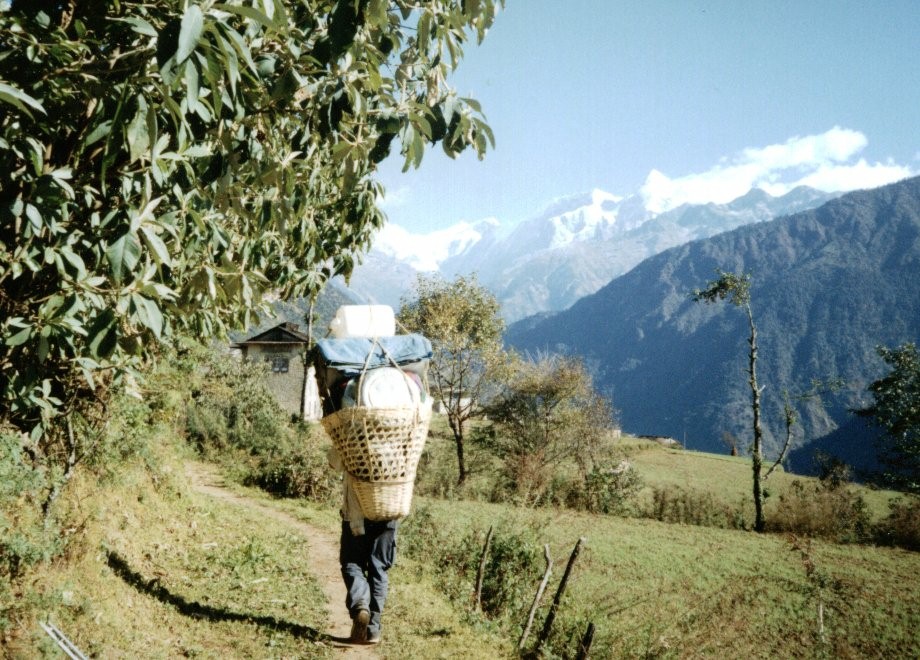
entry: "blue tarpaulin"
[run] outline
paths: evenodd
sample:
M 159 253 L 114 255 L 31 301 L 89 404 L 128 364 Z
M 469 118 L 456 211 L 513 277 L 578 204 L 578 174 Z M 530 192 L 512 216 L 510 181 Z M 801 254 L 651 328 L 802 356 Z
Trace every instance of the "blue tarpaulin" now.
M 327 366 L 346 371 L 360 371 L 367 365 L 368 369 L 385 366 L 391 366 L 394 361 L 400 365 L 431 359 L 432 349 L 430 341 L 420 334 L 406 334 L 372 339 L 359 337 L 343 338 L 327 338 L 318 340 L 317 346 L 321 359 Z

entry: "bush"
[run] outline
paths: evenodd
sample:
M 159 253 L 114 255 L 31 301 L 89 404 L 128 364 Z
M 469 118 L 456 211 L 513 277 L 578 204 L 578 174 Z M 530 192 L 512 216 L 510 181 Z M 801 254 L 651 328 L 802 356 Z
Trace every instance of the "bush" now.
M 265 380 L 266 368 L 264 364 L 213 354 L 207 357 L 200 378 L 200 385 L 191 392 L 192 402 L 188 407 L 186 422 L 188 437 L 205 455 L 228 448 L 241 449 L 255 455 L 269 453 L 273 448 L 278 437 L 289 432 L 288 417 L 268 388 Z
M 663 522 L 722 528 L 745 528 L 743 511 L 717 501 L 710 493 L 703 493 L 674 486 L 653 488 L 651 507 L 643 512 L 644 516 Z
M 874 531 L 875 541 L 881 544 L 897 546 L 916 551 L 920 550 L 920 497 L 910 497 L 906 500 L 899 498 L 892 500 L 889 506 L 890 510 L 888 517 L 877 525 Z
M 255 485 L 279 497 L 304 497 L 323 502 L 331 502 L 340 494 L 341 484 L 339 475 L 330 468 L 326 457 L 328 444 L 322 437 L 318 427 L 305 425 L 276 437 L 276 443 L 271 451 L 258 455 L 255 465 L 251 467 L 243 479 L 245 485 Z
M 188 360 L 178 363 L 178 368 L 186 372 L 192 379 L 192 402 L 187 406 L 185 424 L 188 438 L 203 455 L 228 467 L 237 479 L 246 485 L 255 485 L 279 497 L 305 497 L 330 503 L 340 490 L 340 476 L 329 467 L 326 457 L 328 442 L 319 426 L 312 424 L 292 424 L 266 384 L 266 368 L 263 364 L 210 353 L 199 352 L 194 354 L 203 366 L 189 366 Z
M 496 523 L 485 566 L 481 596 L 482 613 L 489 617 L 519 624 L 531 603 L 534 590 L 542 573 L 543 558 L 535 530 L 514 527 Z M 459 603 L 468 603 L 472 606 L 476 583 L 486 532 L 474 529 L 458 539 L 446 538 L 428 509 L 420 508 L 401 528 L 401 542 L 408 555 L 439 568 L 438 577 L 444 589 Z
M 867 541 L 870 536 L 870 519 L 866 503 L 860 494 L 848 488 L 836 479 L 810 484 L 797 480 L 793 481 L 790 490 L 780 495 L 776 509 L 767 515 L 767 530 L 822 538 L 842 543 Z
M 585 478 L 573 481 L 564 501 L 565 505 L 571 508 L 597 513 L 625 515 L 633 511 L 635 499 L 643 485 L 641 477 L 627 460 L 617 462 L 613 461 L 606 464 L 595 465 Z

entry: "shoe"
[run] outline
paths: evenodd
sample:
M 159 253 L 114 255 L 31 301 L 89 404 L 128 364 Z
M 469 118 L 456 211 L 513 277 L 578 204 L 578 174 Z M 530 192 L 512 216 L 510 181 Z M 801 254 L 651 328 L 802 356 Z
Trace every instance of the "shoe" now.
M 368 633 L 367 627 L 370 619 L 370 615 L 368 609 L 360 609 L 353 618 L 353 620 L 350 637 L 350 641 L 356 643 L 364 643 L 367 641 Z
M 381 634 L 379 629 L 375 631 L 367 631 L 366 644 L 378 644 L 381 640 Z

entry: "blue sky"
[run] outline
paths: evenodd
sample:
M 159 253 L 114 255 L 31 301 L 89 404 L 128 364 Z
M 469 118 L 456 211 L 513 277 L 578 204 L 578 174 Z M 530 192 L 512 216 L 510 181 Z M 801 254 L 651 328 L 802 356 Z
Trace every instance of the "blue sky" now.
M 470 152 L 451 162 L 438 148 L 427 152 L 420 169 L 401 174 L 402 159 L 391 157 L 381 165 L 380 177 L 389 192 L 383 204 L 390 221 L 418 234 L 494 216 L 506 227 L 535 215 L 556 198 L 599 188 L 621 196 L 640 190 L 662 209 L 683 201 L 726 201 L 754 183 L 778 194 L 794 182 L 839 189 L 870 187 L 920 171 L 920 0 L 671 0 L 509 0 L 481 47 L 471 44 L 451 82 L 460 94 L 480 100 L 498 144 L 481 162 Z

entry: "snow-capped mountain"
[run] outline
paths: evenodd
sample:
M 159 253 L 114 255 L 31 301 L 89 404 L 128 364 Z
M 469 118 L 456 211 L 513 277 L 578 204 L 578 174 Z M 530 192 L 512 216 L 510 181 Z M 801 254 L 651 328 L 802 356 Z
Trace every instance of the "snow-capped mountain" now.
M 424 235 L 413 234 L 398 225 L 389 223 L 382 228 L 375 240 L 373 249 L 381 254 L 409 265 L 417 271 L 436 271 L 444 261 L 469 251 L 472 247 L 487 239 L 497 231 L 499 224 L 498 219 L 490 218 L 474 224 L 462 222 L 451 227 Z
M 410 291 L 417 272 L 439 272 L 446 277 L 474 274 L 498 296 L 506 321 L 514 321 L 533 314 L 563 310 L 582 297 L 592 293 L 647 258 L 666 249 L 693 240 L 704 238 L 744 225 L 812 208 L 839 195 L 801 187 L 777 198 L 758 188 L 726 204 L 686 204 L 658 213 L 651 209 L 664 207 L 640 193 L 622 197 L 600 190 L 554 200 L 544 211 L 503 235 L 499 221 L 492 219 L 473 224 L 463 223 L 425 235 L 415 235 L 396 225 L 389 224 L 379 233 L 372 250 L 351 279 L 350 288 L 366 299 L 398 307 L 402 297 Z

